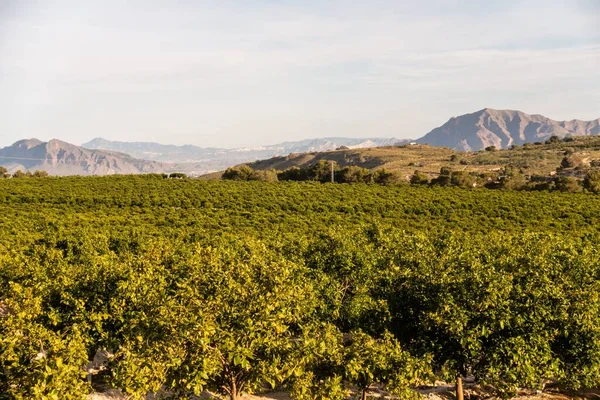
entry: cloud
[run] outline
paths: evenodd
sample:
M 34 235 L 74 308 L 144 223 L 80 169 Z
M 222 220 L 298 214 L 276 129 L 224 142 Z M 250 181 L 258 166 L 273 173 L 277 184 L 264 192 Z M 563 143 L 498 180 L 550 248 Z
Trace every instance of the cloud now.
M 511 1 L 488 3 L 477 1 L 434 1 L 424 2 L 377 0 L 368 2 L 326 1 L 163 1 L 106 1 L 95 5 L 69 0 L 32 1 L 0 16 L 0 104 L 10 117 L 0 123 L 0 129 L 19 135 L 32 130 L 63 137 L 64 118 L 72 118 L 74 130 L 112 130 L 119 124 L 131 135 L 161 135 L 160 128 L 176 118 L 177 129 L 190 139 L 200 123 L 206 131 L 219 132 L 233 143 L 252 137 L 256 144 L 271 139 L 274 133 L 296 135 L 344 134 L 364 136 L 366 127 L 393 130 L 398 121 L 415 120 L 395 128 L 408 130 L 405 136 L 422 135 L 422 125 L 430 127 L 449 116 L 496 104 L 557 114 L 547 116 L 558 118 L 571 114 L 592 118 L 600 99 L 600 51 L 599 8 L 592 1 Z M 169 131 L 164 139 L 177 140 L 177 132 Z M 97 115 L 113 121 L 110 126 Z M 574 98 L 566 104 L 560 98 Z M 230 121 L 233 114 L 240 122 Z

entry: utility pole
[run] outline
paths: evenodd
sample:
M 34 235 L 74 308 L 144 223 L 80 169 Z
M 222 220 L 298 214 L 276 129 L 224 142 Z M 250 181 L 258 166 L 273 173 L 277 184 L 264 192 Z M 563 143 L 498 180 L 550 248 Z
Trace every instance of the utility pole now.
M 335 162 L 331 161 L 331 183 L 335 183 L 334 170 L 334 163 Z

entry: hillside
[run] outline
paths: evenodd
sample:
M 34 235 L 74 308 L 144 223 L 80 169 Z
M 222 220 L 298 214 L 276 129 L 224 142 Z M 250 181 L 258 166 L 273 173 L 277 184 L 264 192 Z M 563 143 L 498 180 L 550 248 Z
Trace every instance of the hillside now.
M 255 170 L 265 170 L 274 169 L 280 171 L 293 167 L 304 168 L 315 164 L 322 160 L 333 161 L 341 167 L 357 166 L 369 169 L 385 169 L 401 174 L 406 180 L 417 170 L 431 177 L 437 176 L 442 167 L 476 173 L 493 172 L 510 165 L 520 169 L 529 176 L 538 175 L 548 176 L 559 174 L 581 177 L 600 161 L 600 137 L 579 136 L 570 138 L 565 141 L 552 141 L 536 144 L 527 144 L 508 149 L 489 151 L 484 150 L 467 152 L 455 150 L 445 147 L 437 147 L 424 144 L 393 146 L 374 148 L 338 150 L 334 151 L 293 154 L 283 157 L 276 157 L 247 164 Z M 565 156 L 571 161 L 571 167 L 559 168 Z
M 332 150 L 344 146 L 351 148 L 360 148 L 399 144 L 407 141 L 393 138 L 371 138 L 363 139 L 335 137 L 286 142 L 273 145 L 250 147 L 245 147 L 228 149 L 224 148 L 206 148 L 190 145 L 179 146 L 162 144 L 150 142 L 127 142 L 111 141 L 101 138 L 97 138 L 82 145 L 83 148 L 109 150 L 123 152 L 140 159 L 158 161 L 166 163 L 172 163 L 172 168 L 196 175 L 221 170 L 228 167 L 242 163 L 295 153 Z
M 568 136 L 587 136 L 600 134 L 600 119 L 589 121 L 572 120 L 568 121 L 556 121 L 540 115 L 530 115 L 520 111 L 506 110 L 497 110 L 486 108 L 474 113 L 452 118 L 442 126 L 434 129 L 421 138 L 416 142 L 437 146 L 444 146 L 463 151 L 481 150 L 489 146 L 494 146 L 499 149 L 521 144 L 543 141 L 554 135 L 562 138 Z
M 19 141 L 10 146 L 0 149 L 0 165 L 12 172 L 19 170 L 24 171 L 33 171 L 37 170 L 46 171 L 50 174 L 59 176 L 72 175 L 94 175 L 131 174 L 160 172 L 165 169 L 163 164 L 152 161 L 147 161 L 134 158 L 129 155 L 112 151 L 96 150 L 89 150 L 58 140 L 52 140 L 45 142 L 35 139 Z

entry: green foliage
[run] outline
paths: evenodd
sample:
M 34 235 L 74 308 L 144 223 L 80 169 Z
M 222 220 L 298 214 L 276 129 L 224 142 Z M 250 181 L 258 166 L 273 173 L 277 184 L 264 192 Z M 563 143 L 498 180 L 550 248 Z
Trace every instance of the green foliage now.
M 557 136 L 556 135 L 552 135 L 548 140 L 546 140 L 545 144 L 550 144 L 561 143 L 561 139 Z
M 223 174 L 221 179 L 227 180 L 242 181 L 246 181 L 250 180 L 252 175 L 254 174 L 254 170 L 250 167 L 246 165 L 240 165 L 242 166 L 227 168 Z
M 228 168 L 222 175 L 222 180 L 245 181 L 257 181 L 274 182 L 278 181 L 278 176 L 276 170 L 254 170 L 250 167 L 246 165 L 241 166 Z
M 570 156 L 565 156 L 562 160 L 560 166 L 562 168 L 571 168 L 581 165 L 582 161 L 581 158 L 574 155 L 568 155 Z
M 583 188 L 579 180 L 575 178 L 571 177 L 560 177 L 556 179 L 555 184 L 556 189 L 563 192 L 580 192 Z
M 450 186 L 451 184 L 451 177 L 452 173 L 451 169 L 450 169 L 446 167 L 442 167 L 438 176 L 438 177 L 435 178 L 431 180 L 431 185 L 446 186 Z
M 297 399 L 342 399 L 349 394 L 348 389 L 378 384 L 402 397 L 412 395 L 410 389 L 436 371 L 436 379 L 471 374 L 503 396 L 510 396 L 519 388 L 541 388 L 545 378 L 572 389 L 600 386 L 600 292 L 599 257 L 600 197 L 586 193 L 494 191 L 400 185 L 325 185 L 315 182 L 237 182 L 167 179 L 156 176 L 84 177 L 0 180 L 0 344 L 0 399 L 80 399 L 93 390 L 86 381 L 87 366 L 99 349 L 112 354 L 101 373 L 93 373 L 92 382 L 120 388 L 135 400 L 161 391 L 182 399 L 209 389 L 231 397 L 275 387 L 288 388 Z M 595 176 L 590 173 L 585 189 L 592 192 Z M 452 181 L 455 171 L 440 171 Z
M 368 183 L 372 182 L 373 178 L 373 174 L 368 169 L 360 167 L 354 166 L 348 166 L 350 167 L 345 167 L 336 173 L 335 177 L 335 181 L 339 183 Z
M 20 170 L 15 171 L 12 176 L 14 178 L 22 178 L 30 176 L 26 173 Z
M 596 172 L 591 172 L 586 175 L 584 179 L 583 184 L 584 188 L 589 191 L 595 193 L 600 193 L 600 171 L 594 171 Z
M 358 388 L 365 399 L 367 391 L 375 384 L 379 384 L 390 393 L 405 398 L 416 397 L 410 389 L 422 383 L 422 378 L 428 375 L 429 371 L 427 362 L 415 359 L 401 347 L 399 343 L 392 335 L 387 332 L 379 339 L 374 338 L 360 331 L 350 333 L 350 344 L 345 348 L 344 367 L 344 373 L 347 381 Z
M 553 237 L 530 235 L 507 238 L 500 235 L 470 239 L 469 244 L 453 235 L 439 238 L 414 237 L 396 245 L 392 261 L 402 273 L 391 279 L 390 311 L 393 318 L 392 329 L 401 342 L 414 343 L 416 352 L 433 352 L 435 364 L 450 377 L 470 372 L 481 382 L 494 386 L 503 395 L 513 395 L 519 387 L 539 388 L 545 378 L 555 378 L 574 387 L 599 381 L 592 371 L 600 367 L 597 362 L 590 363 L 590 358 L 598 357 L 600 326 L 593 325 L 598 323 L 600 299 L 593 293 L 599 285 L 591 255 L 597 252 L 592 241 L 561 238 L 560 243 Z M 574 356 L 582 349 L 580 335 L 587 337 L 591 346 L 586 348 L 587 356 Z M 586 317 L 582 319 L 581 306 L 586 309 Z M 584 307 L 579 296 L 584 293 Z M 573 336 L 572 329 L 580 332 Z
M 451 175 L 450 184 L 454 186 L 465 188 L 470 188 L 478 186 L 479 179 L 477 175 L 463 171 L 454 171 Z
M 429 184 L 429 180 L 427 176 L 423 173 L 417 170 L 416 169 L 410 179 L 410 183 L 414 185 L 425 185 Z
M 278 181 L 278 173 L 274 170 L 255 170 L 250 167 L 246 165 L 241 166 L 233 167 L 227 169 L 222 175 L 222 180 L 243 181 L 257 181 L 274 182 Z
M 278 173 L 278 179 L 282 181 L 304 181 L 308 180 L 307 174 L 307 170 L 297 167 L 292 167 Z
M 394 172 L 383 169 L 377 169 L 373 174 L 372 178 L 373 182 L 382 185 L 391 185 L 400 183 L 402 179 L 400 175 Z
M 505 167 L 503 170 L 499 180 L 499 187 L 506 190 L 521 190 L 526 188 L 527 184 L 527 179 L 521 170 L 514 167 Z
M 382 185 L 392 185 L 401 182 L 401 177 L 397 173 L 383 169 L 379 169 L 374 171 L 364 168 L 355 166 L 351 166 L 340 169 L 335 162 L 333 162 L 334 180 L 337 183 L 374 183 Z M 280 181 L 308 181 L 331 182 L 331 162 L 321 160 L 317 163 L 305 168 L 293 167 L 277 173 Z

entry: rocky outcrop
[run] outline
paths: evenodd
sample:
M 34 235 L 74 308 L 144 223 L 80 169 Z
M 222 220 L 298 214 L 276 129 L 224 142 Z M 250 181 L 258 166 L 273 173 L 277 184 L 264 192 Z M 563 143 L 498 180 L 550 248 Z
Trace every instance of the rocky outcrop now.
M 556 121 L 540 115 L 530 115 L 520 111 L 506 110 L 496 110 L 487 108 L 474 113 L 451 118 L 447 123 L 433 130 L 416 142 L 439 146 L 443 146 L 465 151 L 480 150 L 490 146 L 494 146 L 499 149 L 521 144 L 543 141 L 554 135 L 558 137 L 596 135 L 600 134 L 600 119 L 589 121 L 572 120 L 568 121 Z

